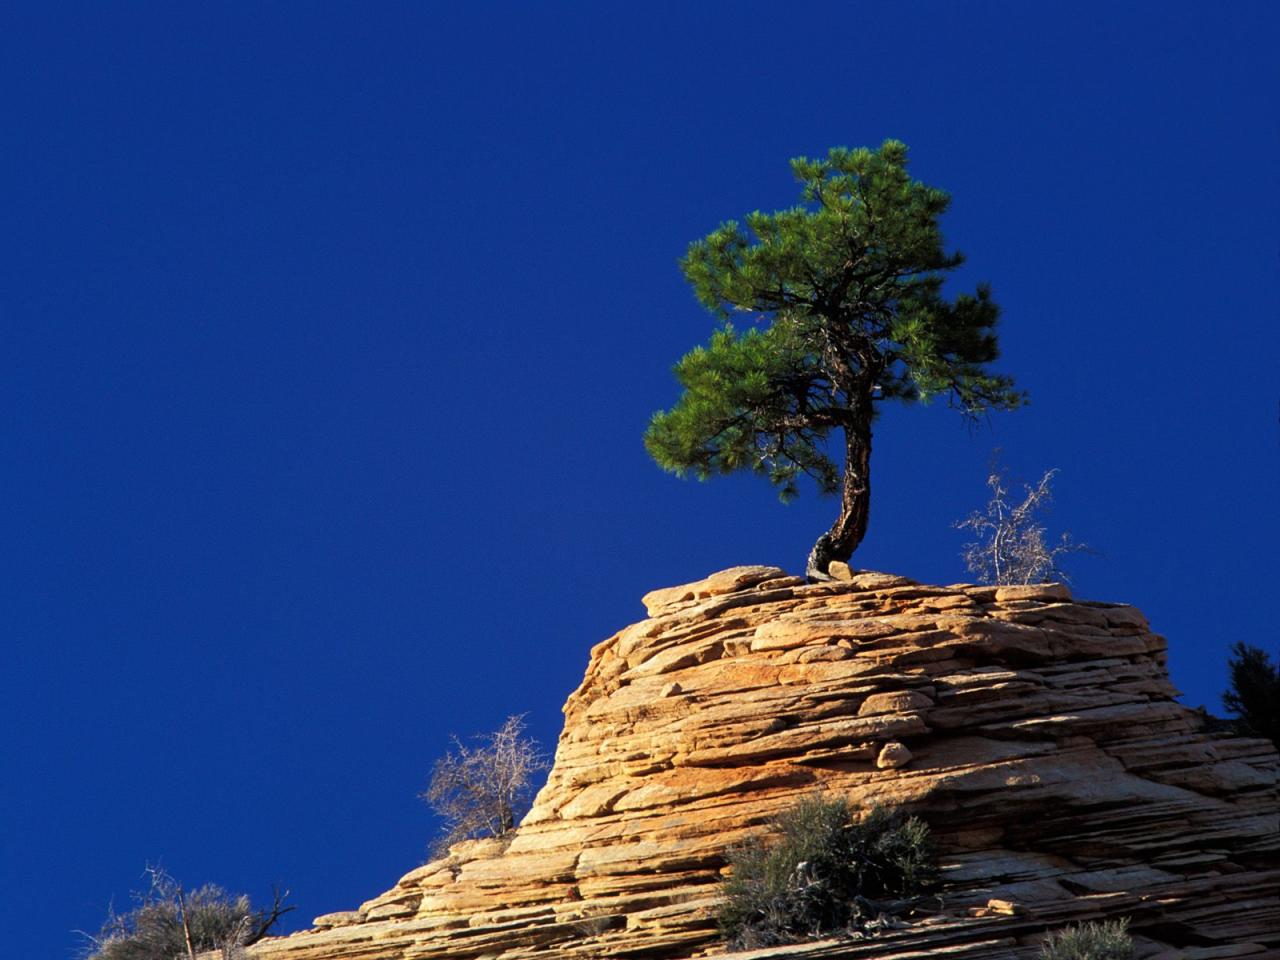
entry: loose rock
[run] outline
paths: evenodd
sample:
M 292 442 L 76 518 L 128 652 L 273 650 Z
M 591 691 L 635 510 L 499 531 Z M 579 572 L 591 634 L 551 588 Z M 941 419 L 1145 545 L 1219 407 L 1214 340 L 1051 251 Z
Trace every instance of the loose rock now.
M 880 751 L 876 760 L 876 766 L 880 769 L 896 769 L 906 766 L 911 760 L 913 755 L 905 745 L 899 742 L 888 742 Z

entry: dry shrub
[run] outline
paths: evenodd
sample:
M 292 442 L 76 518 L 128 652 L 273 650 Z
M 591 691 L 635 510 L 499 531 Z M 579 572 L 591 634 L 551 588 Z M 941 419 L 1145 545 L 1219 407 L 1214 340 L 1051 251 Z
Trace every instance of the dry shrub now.
M 1058 470 L 1048 470 L 1036 485 L 1023 484 L 1024 496 L 1020 502 L 1014 503 L 1003 470 L 993 460 L 986 483 L 992 493 L 985 508 L 956 523 L 956 528 L 971 530 L 977 539 L 966 545 L 962 553 L 967 569 L 979 582 L 1005 585 L 1039 583 L 1051 581 L 1069 582 L 1070 578 L 1059 564 L 1062 558 L 1076 552 L 1093 552 L 1087 545 L 1074 542 L 1069 533 L 1063 533 L 1057 543 L 1051 542 L 1039 517 L 1052 500 L 1052 481 Z
M 121 915 L 112 910 L 97 935 L 89 935 L 90 946 L 85 960 L 179 960 L 203 951 L 218 950 L 228 960 L 239 957 L 245 947 L 261 939 L 284 913 L 293 908 L 282 905 L 283 896 L 277 891 L 271 909 L 254 909 L 248 896 L 231 894 L 211 883 L 187 892 L 161 867 L 147 867 L 150 889 L 133 895 L 137 905 Z
M 524 735 L 524 715 L 513 715 L 494 733 L 474 738 L 482 741 L 480 746 L 470 748 L 454 737 L 455 749 L 436 761 L 427 790 L 418 795 L 445 821 L 443 834 L 431 847 L 432 857 L 444 856 L 451 845 L 462 840 L 481 837 L 503 838 L 511 832 L 527 808 L 533 792 L 533 775 L 547 768 L 548 764 L 536 741 Z

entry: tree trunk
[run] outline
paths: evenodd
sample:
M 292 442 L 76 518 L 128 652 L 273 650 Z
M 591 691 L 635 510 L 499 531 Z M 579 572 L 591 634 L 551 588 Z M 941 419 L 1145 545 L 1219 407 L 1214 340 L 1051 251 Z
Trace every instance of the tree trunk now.
M 828 564 L 833 561 L 848 561 L 865 536 L 869 519 L 870 491 L 871 424 L 872 406 L 869 400 L 852 411 L 852 419 L 845 427 L 846 457 L 841 490 L 841 507 L 839 516 L 831 528 L 819 538 L 809 557 L 806 574 L 812 580 L 829 580 Z
M 189 960 L 196 960 L 196 955 L 186 909 L 184 893 L 180 884 L 177 888 L 177 897 L 179 905 L 179 910 L 184 938 Z

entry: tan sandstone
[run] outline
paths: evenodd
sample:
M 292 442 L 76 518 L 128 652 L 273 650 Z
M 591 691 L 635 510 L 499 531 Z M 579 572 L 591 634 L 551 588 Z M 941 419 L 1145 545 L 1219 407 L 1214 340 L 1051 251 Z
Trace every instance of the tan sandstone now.
M 553 770 L 512 841 L 460 843 L 446 859 L 418 867 L 358 909 L 325 914 L 310 931 L 264 941 L 249 951 L 256 960 L 426 960 L 430 958 L 684 958 L 718 952 L 714 912 L 726 851 L 800 797 L 819 790 L 851 797 L 858 805 L 900 804 L 926 818 L 939 842 L 943 885 L 936 907 L 867 941 L 832 941 L 746 954 L 742 957 L 1035 958 L 1044 932 L 1080 920 L 1129 916 L 1142 958 L 1276 956 L 1280 951 L 1280 875 L 1275 750 L 1176 703 L 1165 669 L 1165 642 L 1131 606 L 1074 601 L 1065 586 L 927 586 L 888 574 L 847 571 L 839 581 L 811 585 L 776 568 L 753 565 L 645 595 L 649 617 L 595 646 L 581 686 L 569 697 Z

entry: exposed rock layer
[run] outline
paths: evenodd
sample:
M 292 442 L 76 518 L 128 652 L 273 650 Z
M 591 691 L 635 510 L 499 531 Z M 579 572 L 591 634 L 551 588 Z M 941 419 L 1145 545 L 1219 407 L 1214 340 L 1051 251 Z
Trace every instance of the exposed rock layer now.
M 1233 735 L 1201 714 L 1175 704 L 1165 668 L 1165 642 L 1133 607 L 1072 601 L 1065 587 L 924 586 L 880 573 L 812 586 L 773 567 L 740 567 L 644 597 L 650 616 L 594 647 L 584 681 L 564 706 L 566 720 L 547 785 L 508 846 L 484 840 L 456 846 L 449 858 L 420 867 L 358 910 L 317 918 L 317 929 L 260 943 L 251 953 L 261 960 L 407 960 L 411 958 L 684 957 L 717 951 L 714 906 L 726 849 L 809 790 L 839 791 L 861 804 L 902 804 L 928 819 L 941 846 L 944 886 L 938 911 L 871 941 L 809 945 L 800 956 L 1031 958 L 1044 931 L 1074 920 L 1129 916 L 1144 956 L 1268 956 L 1280 953 L 1280 877 L 1275 752 L 1267 742 Z

